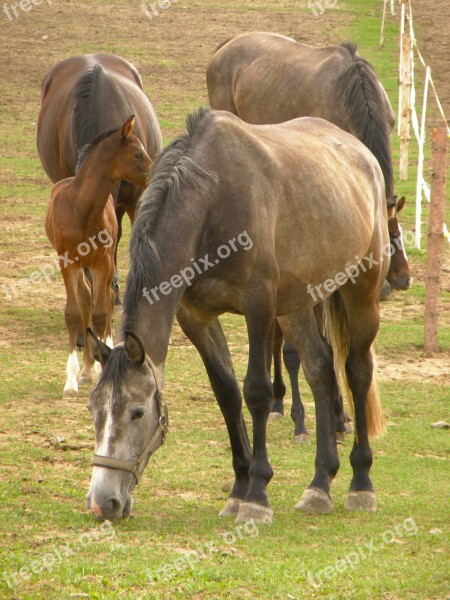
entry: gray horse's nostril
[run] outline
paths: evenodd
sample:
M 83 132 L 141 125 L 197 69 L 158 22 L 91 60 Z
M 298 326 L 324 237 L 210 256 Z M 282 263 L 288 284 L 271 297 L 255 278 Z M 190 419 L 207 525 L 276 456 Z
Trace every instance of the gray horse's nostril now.
M 121 504 L 120 500 L 116 498 L 112 498 L 110 501 L 111 505 L 111 512 L 114 513 L 118 512 L 121 508 Z

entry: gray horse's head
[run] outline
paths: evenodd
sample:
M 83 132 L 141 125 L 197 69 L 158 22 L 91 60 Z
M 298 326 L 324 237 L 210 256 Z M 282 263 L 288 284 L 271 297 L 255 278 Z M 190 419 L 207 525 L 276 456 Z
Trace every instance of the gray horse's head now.
M 92 356 L 102 364 L 102 372 L 98 382 L 91 394 L 88 406 L 94 420 L 96 438 L 92 477 L 87 499 L 87 507 L 96 518 L 102 520 L 107 519 L 111 521 L 130 515 L 132 508 L 132 499 L 131 494 L 143 471 L 151 454 L 163 443 L 167 427 L 167 409 L 162 399 L 160 375 L 145 351 L 141 342 L 134 334 L 127 332 L 125 336 L 125 342 L 112 349 L 95 337 L 90 329 L 86 337 Z

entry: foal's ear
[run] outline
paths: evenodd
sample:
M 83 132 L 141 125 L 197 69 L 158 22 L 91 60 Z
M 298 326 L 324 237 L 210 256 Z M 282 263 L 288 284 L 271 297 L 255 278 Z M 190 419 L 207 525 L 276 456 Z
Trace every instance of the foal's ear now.
M 402 211 L 405 205 L 406 201 L 406 200 L 405 196 L 402 196 L 400 200 L 398 202 L 396 208 L 396 212 L 398 213 Z
M 129 360 L 135 365 L 139 367 L 144 363 L 145 359 L 145 351 L 143 346 L 141 342 L 137 336 L 130 332 L 125 332 L 125 340 L 124 347 L 125 353 Z
M 104 343 L 95 336 L 90 327 L 86 331 L 86 338 L 89 349 L 92 357 L 102 365 L 102 368 L 109 358 L 111 354 L 112 350 Z
M 122 139 L 123 139 L 127 138 L 131 133 L 134 127 L 135 121 L 135 116 L 131 115 L 125 122 L 122 128 L 122 133 L 121 131 Z

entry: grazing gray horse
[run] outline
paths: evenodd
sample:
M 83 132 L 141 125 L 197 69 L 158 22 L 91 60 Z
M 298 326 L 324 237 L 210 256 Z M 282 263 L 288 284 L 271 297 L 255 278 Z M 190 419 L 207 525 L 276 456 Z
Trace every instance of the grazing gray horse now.
M 284 335 L 299 349 L 309 385 L 314 393 L 317 417 L 317 451 L 314 476 L 296 508 L 328 513 L 332 508 L 330 485 L 339 468 L 334 417 L 333 393 L 336 373 L 354 406 L 356 434 L 350 458 L 354 474 L 345 506 L 350 509 L 376 510 L 376 500 L 369 474 L 372 459 L 369 438 L 383 431 L 384 421 L 373 378 L 372 346 L 379 327 L 379 292 L 389 267 L 389 255 L 382 254 L 389 242 L 383 175 L 375 158 L 359 140 L 323 119 L 302 118 L 278 125 L 253 126 L 227 112 L 203 109 L 188 118 L 187 133 L 170 144 L 155 161 L 152 182 L 142 197 L 130 243 L 131 262 L 124 299 L 121 343 L 112 350 L 90 332 L 87 337 L 93 357 L 102 364 L 102 373 L 88 403 L 95 423 L 96 445 L 91 483 L 87 499 L 88 507 L 98 519 L 116 519 L 131 513 L 131 494 L 150 456 L 163 442 L 167 423 L 167 410 L 163 397 L 163 373 L 174 316 L 201 355 L 229 432 L 235 481 L 221 516 L 236 516 L 238 521 L 266 522 L 272 519 L 266 487 L 273 475 L 266 449 L 266 424 L 274 398 L 270 372 L 276 318 Z M 245 316 L 249 340 L 248 368 L 244 383 L 244 395 L 253 423 L 253 445 L 249 441 L 243 416 L 241 392 L 233 370 L 229 351 L 218 317 L 226 311 Z M 327 329 L 334 353 L 322 337 L 313 314 L 313 290 L 324 289 Z

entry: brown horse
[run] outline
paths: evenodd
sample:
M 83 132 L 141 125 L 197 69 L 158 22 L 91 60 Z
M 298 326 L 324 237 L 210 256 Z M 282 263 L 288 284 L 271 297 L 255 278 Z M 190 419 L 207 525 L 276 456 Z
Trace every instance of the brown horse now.
M 111 286 L 114 273 L 114 255 L 117 239 L 118 227 L 111 192 L 116 181 L 123 179 L 141 187 L 147 185 L 151 162 L 140 140 L 132 132 L 136 117 L 130 116 L 121 128 L 107 131 L 100 134 L 80 152 L 79 167 L 75 176 L 64 179 L 54 185 L 46 217 L 45 227 L 48 239 L 58 254 L 67 297 L 65 320 L 69 336 L 69 356 L 67 366 L 67 379 L 64 389 L 64 397 L 71 397 L 77 394 L 79 366 L 76 348 L 76 338 L 79 328 L 93 327 L 97 335 L 112 344 L 112 317 L 114 306 L 114 296 Z M 81 384 L 92 380 L 94 362 L 86 345 L 83 356 L 83 370 L 79 380 Z M 92 276 L 92 286 L 85 277 L 84 269 L 88 269 Z
M 314 116 L 324 118 L 356 136 L 370 149 L 377 159 L 384 175 L 387 201 L 390 212 L 389 230 L 394 250 L 387 278 L 392 288 L 405 290 L 411 286 L 411 275 L 396 217 L 404 205 L 404 197 L 398 203 L 393 191 L 393 171 L 390 142 L 390 134 L 395 122 L 395 115 L 386 92 L 369 63 L 359 56 L 354 45 L 346 43 L 341 45 L 319 48 L 301 44 L 290 38 L 273 33 L 253 32 L 240 35 L 222 44 L 217 48 L 209 62 L 206 75 L 211 108 L 230 111 L 249 123 L 260 124 L 280 123 L 302 116 Z
M 92 513 L 99 519 L 116 519 L 131 513 L 131 494 L 151 455 L 163 441 L 167 422 L 166 407 L 162 400 L 163 374 L 173 320 L 177 314 L 179 324 L 200 353 L 229 431 L 235 480 L 229 499 L 221 515 L 259 522 L 272 519 L 266 487 L 273 475 L 266 449 L 266 423 L 274 399 L 270 373 L 276 317 L 286 338 L 299 350 L 308 382 L 315 397 L 317 420 L 317 451 L 314 476 L 296 508 L 325 513 L 333 508 L 329 489 L 339 467 L 334 418 L 333 395 L 336 369 L 343 389 L 354 401 L 356 436 L 350 459 L 354 473 L 346 505 L 348 509 L 376 510 L 376 501 L 369 475 L 372 457 L 368 439 L 383 430 L 382 412 L 373 380 L 372 345 L 379 327 L 379 292 L 388 270 L 390 257 L 383 173 L 372 153 L 353 136 L 322 119 L 302 118 L 278 125 L 251 126 L 228 112 L 203 109 L 188 119 L 188 132 L 166 148 L 155 162 L 151 183 L 142 197 L 130 243 L 131 264 L 124 297 L 121 343 L 113 350 L 90 333 L 87 338 L 93 355 L 102 365 L 102 373 L 88 403 L 95 423 L 96 452 L 87 504 Z M 218 316 L 226 311 L 245 315 L 249 339 L 248 369 L 244 382 L 244 396 L 253 422 L 253 449 L 250 445 L 243 416 L 241 394 Z M 327 329 L 333 352 L 320 333 L 313 312 L 314 300 L 310 291 L 324 288 Z
M 94 54 L 72 57 L 58 63 L 52 67 L 43 79 L 41 91 L 41 105 L 37 128 L 37 147 L 43 167 L 53 183 L 75 174 L 79 154 L 82 148 L 101 132 L 121 126 L 130 113 L 135 115 L 135 134 L 141 141 L 152 160 L 161 149 L 162 139 L 159 124 L 153 107 L 145 93 L 139 72 L 130 62 L 118 56 L 106 54 Z M 118 244 L 122 233 L 122 218 L 126 212 L 133 223 L 137 201 L 143 190 L 141 186 L 122 180 L 113 191 L 118 228 Z M 118 284 L 115 278 L 115 290 L 118 295 Z M 118 256 L 116 246 L 115 263 Z

